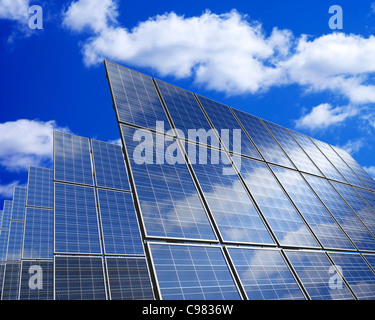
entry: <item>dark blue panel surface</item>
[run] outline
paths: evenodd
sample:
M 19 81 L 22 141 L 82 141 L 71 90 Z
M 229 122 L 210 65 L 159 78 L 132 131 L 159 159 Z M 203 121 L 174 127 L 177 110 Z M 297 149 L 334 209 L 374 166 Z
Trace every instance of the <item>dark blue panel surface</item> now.
M 21 187 L 15 187 L 14 190 L 13 200 L 12 204 L 12 208 L 11 219 L 14 220 L 24 220 L 25 216 L 27 188 Z
M 27 189 L 27 198 L 26 205 L 29 206 L 48 208 L 53 208 L 53 170 L 49 169 L 34 167 L 30 167 L 29 170 Z

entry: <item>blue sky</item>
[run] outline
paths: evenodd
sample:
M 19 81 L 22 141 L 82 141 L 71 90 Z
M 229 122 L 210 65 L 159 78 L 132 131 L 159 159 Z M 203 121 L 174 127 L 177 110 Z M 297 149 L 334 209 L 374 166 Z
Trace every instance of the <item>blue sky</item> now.
M 51 166 L 53 130 L 63 130 L 79 135 L 104 141 L 117 140 L 119 135 L 102 59 L 108 59 L 210 98 L 348 150 L 360 164 L 375 176 L 374 142 L 375 138 L 375 37 L 375 1 L 238 1 L 143 1 L 90 0 L 58 1 L 0 0 L 0 86 L 0 209 L 4 199 L 10 199 L 14 185 L 26 185 L 28 165 Z M 343 13 L 343 29 L 330 29 L 328 22 L 333 15 L 327 12 L 332 5 L 340 5 Z M 28 23 L 33 14 L 27 13 L 31 5 L 38 5 L 43 11 L 43 29 L 30 29 Z

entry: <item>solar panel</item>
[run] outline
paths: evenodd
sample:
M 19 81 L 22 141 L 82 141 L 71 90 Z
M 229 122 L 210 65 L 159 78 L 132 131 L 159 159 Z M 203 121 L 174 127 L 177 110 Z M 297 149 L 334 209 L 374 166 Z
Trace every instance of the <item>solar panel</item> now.
M 27 188 L 21 187 L 14 187 L 14 192 L 12 206 L 12 210 L 11 219 L 14 220 L 24 220 L 25 216 L 26 196 L 27 192 Z
M 5 262 L 6 260 L 7 247 L 8 243 L 9 235 L 9 230 L 7 229 L 2 229 L 4 230 L 0 230 L 0 263 Z
M 55 253 L 82 253 L 101 254 L 101 249 L 97 214 L 94 188 L 67 184 L 59 183 L 55 183 L 55 200 L 54 223 L 54 241 Z
M 91 140 L 92 145 L 94 168 L 96 182 L 96 186 L 99 187 L 109 188 L 121 190 L 130 190 L 127 171 L 125 165 L 122 150 L 120 146 L 95 140 Z
M 20 300 L 53 300 L 53 260 L 22 260 L 21 272 L 20 295 Z
M 103 263 L 101 257 L 73 256 L 54 256 L 54 263 L 55 287 L 55 300 L 104 300 L 107 298 L 105 285 Z
M 302 215 L 324 248 L 335 249 L 354 249 L 353 245 L 334 219 L 303 178 L 299 172 L 275 166 L 270 167 L 292 200 L 299 211 Z
M 276 141 L 270 134 L 266 128 L 262 123 L 259 118 L 238 110 L 232 109 L 243 126 L 247 132 L 266 161 L 277 164 L 292 168 L 296 168 L 294 166 L 285 153 L 281 148 Z
M 26 215 L 24 237 L 22 259 L 53 259 L 53 210 L 48 209 L 36 208 L 32 208 L 28 207 L 26 210 Z
M 183 245 L 149 243 L 149 247 L 153 265 L 157 279 L 158 287 L 160 295 L 163 300 L 237 300 L 241 298 L 221 248 L 217 246 Z
M 375 210 L 375 194 L 369 191 L 357 188 L 354 189 L 359 193 L 359 194 L 372 209 L 374 212 Z
M 180 138 L 189 140 L 194 142 L 198 142 L 207 145 L 219 147 L 219 141 L 214 133 L 211 129 L 210 125 L 200 107 L 193 94 L 193 93 L 164 82 L 159 80 L 155 80 L 164 101 L 171 117 L 174 127 L 178 129 L 177 133 Z M 202 130 L 206 133 L 212 133 L 209 135 L 203 135 L 204 139 L 200 139 L 195 133 L 195 130 Z
M 4 229 L 9 229 L 11 213 L 12 209 L 12 201 L 6 200 L 4 201 L 3 212 L 3 216 L 1 228 Z
M 18 300 L 19 295 L 20 273 L 20 269 L 21 267 L 20 262 L 7 262 L 5 266 L 4 277 L 3 283 L 2 300 Z
M 373 235 L 375 235 L 375 214 L 355 191 L 351 186 L 342 184 L 337 182 L 332 184 L 342 197 L 356 214 L 362 222 L 363 222 Z
M 182 154 L 175 140 L 158 143 L 159 138 L 164 140 L 164 136 L 155 134 L 148 131 L 137 130 L 131 127 L 121 126 L 122 133 L 125 143 L 139 202 L 142 218 L 147 236 L 191 239 L 210 240 L 216 240 L 216 237 L 189 171 L 183 159 Z M 184 162 L 171 162 L 174 156 Z M 144 140 L 140 143 L 136 138 L 143 135 Z M 149 153 L 151 161 L 143 155 L 144 152 Z
M 360 254 L 348 253 L 333 253 L 329 252 L 328 254 L 333 261 L 336 266 L 339 266 L 342 271 L 340 272 L 343 276 L 358 299 L 363 300 L 371 299 L 371 300 L 375 299 L 375 293 L 374 289 L 375 285 L 375 274 L 370 268 Z
M 228 106 L 199 95 L 196 96 L 208 116 L 213 126 L 218 132 L 220 134 L 221 142 L 226 148 L 228 151 L 252 157 L 252 158 L 261 159 L 261 157 L 251 141 L 241 127 L 233 115 Z
M 327 143 L 314 139 L 312 139 L 313 141 L 322 152 L 329 160 L 341 174 L 350 184 L 361 187 L 366 187 L 364 184 L 352 170 L 337 154 Z
M 300 250 L 296 251 L 286 250 L 284 252 L 291 265 L 301 282 L 311 300 L 352 300 L 356 298 L 351 293 L 343 279 L 324 252 L 320 251 L 304 251 Z
M 34 167 L 30 166 L 28 175 L 27 194 L 27 198 L 26 205 L 28 206 L 49 208 L 53 208 L 53 170 L 49 169 Z
M 104 245 L 105 254 L 123 255 L 126 254 L 144 254 L 143 247 L 133 201 L 133 197 L 132 194 L 116 191 L 102 189 L 98 189 L 98 198 Z
M 0 299 L 2 298 L 3 284 L 5 269 L 5 264 L 1 264 L 0 262 Z M 1 234 L 1 230 L 0 232 Z
M 240 172 L 250 192 L 272 230 L 280 245 L 304 247 L 320 247 L 295 208 L 290 201 L 265 163 L 246 158 L 242 158 Z M 240 162 L 237 160 L 236 163 Z
M 106 257 L 106 263 L 109 287 L 109 295 L 111 300 L 153 300 L 154 298 L 147 265 L 145 258 L 123 257 Z
M 24 222 L 22 221 L 11 221 L 10 223 L 9 236 L 6 261 L 20 261 L 21 259 L 22 253 L 22 249 L 24 230 Z
M 375 190 L 375 182 L 373 178 L 365 171 L 363 167 L 359 165 L 357 161 L 346 151 L 340 148 L 333 146 L 331 146 L 334 150 L 348 165 L 359 177 L 370 189 Z
M 275 249 L 245 248 L 240 248 L 228 248 L 229 254 L 249 300 L 304 300 L 306 299 L 302 291 L 280 251 Z
M 222 159 L 217 163 L 211 153 L 219 153 L 219 151 L 199 147 L 194 158 L 189 151 L 189 159 L 192 164 L 194 171 L 214 219 L 219 229 L 223 241 L 230 242 L 247 243 L 270 244 L 275 244 L 270 234 L 260 216 L 251 199 L 240 180 L 237 174 L 225 174 L 225 170 L 233 169 L 224 164 L 229 163 L 229 159 Z M 199 159 L 202 153 L 207 156 L 200 163 Z M 222 158 L 227 157 L 224 152 L 220 154 Z M 193 143 L 192 146 L 197 146 Z
M 326 178 L 331 179 L 338 181 L 345 182 L 346 184 L 346 180 L 342 176 L 317 147 L 308 136 L 291 130 L 289 131 L 296 140 L 320 170 L 324 174 Z
M 375 251 L 375 240 L 360 220 L 356 216 L 328 181 L 324 179 L 304 174 L 305 178 L 331 213 L 339 223 L 343 229 L 359 250 L 368 250 Z
M 319 170 L 298 144 L 289 133 L 285 128 L 270 122 L 262 119 L 262 121 L 270 131 L 297 168 L 298 170 L 310 173 L 317 175 L 322 176 L 321 172 Z
M 109 79 L 112 95 L 116 109 L 118 120 L 121 122 L 131 124 L 150 129 L 160 131 L 167 131 L 171 128 L 151 77 L 113 63 L 105 61 L 106 68 Z M 161 122 L 163 126 L 158 126 L 156 122 Z
M 93 185 L 93 178 L 91 165 L 90 148 L 89 139 L 65 133 L 58 132 L 54 132 L 54 178 L 55 180 L 88 185 Z

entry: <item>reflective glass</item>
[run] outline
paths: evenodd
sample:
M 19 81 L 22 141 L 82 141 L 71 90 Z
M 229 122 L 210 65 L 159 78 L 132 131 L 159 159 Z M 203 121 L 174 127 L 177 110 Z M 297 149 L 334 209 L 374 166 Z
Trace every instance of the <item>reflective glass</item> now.
M 259 118 L 241 111 L 233 109 L 237 117 L 251 138 L 266 161 L 277 164 L 292 168 L 296 168 L 294 166 L 281 148 L 276 141 L 270 134 L 266 128 L 262 123 Z
M 306 251 L 294 251 L 286 250 L 284 251 L 294 270 L 300 280 L 311 300 L 353 300 L 354 298 L 340 275 L 328 258 L 324 252 Z M 336 276 L 335 281 L 333 281 L 332 275 Z
M 11 213 L 12 211 L 12 201 L 6 200 L 4 201 L 3 212 L 3 216 L 1 228 L 4 229 L 9 229 Z
M 53 170 L 49 169 L 34 167 L 30 167 L 29 169 L 27 189 L 27 198 L 26 205 L 29 206 L 48 208 L 53 208 Z
M 280 245 L 304 247 L 320 247 L 303 221 L 301 217 L 290 201 L 265 163 L 246 158 L 242 158 L 240 162 L 240 172 L 250 192 L 277 239 Z M 235 164 L 239 163 L 238 159 Z
M 7 262 L 5 266 L 5 269 L 3 283 L 2 300 L 18 300 L 19 294 L 20 274 L 20 270 L 21 266 L 20 262 Z
M 140 258 L 120 257 L 116 258 L 112 257 L 106 257 L 106 262 L 109 286 L 110 300 L 153 300 L 154 298 L 151 284 L 146 261 L 146 258 Z
M 171 129 L 163 107 L 151 77 L 113 63 L 106 61 L 106 66 L 115 107 L 116 107 L 119 122 L 127 123 L 154 130 L 158 130 L 157 120 L 163 123 L 162 131 L 167 131 Z
M 201 200 L 176 140 L 164 140 L 168 137 L 143 130 L 138 130 L 125 126 L 121 126 L 131 167 L 144 224 L 147 236 L 193 239 L 217 240 Z
M 306 221 L 323 246 L 324 248 L 337 249 L 355 249 L 345 234 L 333 218 L 329 212 L 324 206 L 303 178 L 299 172 L 275 166 L 271 166 L 272 170 Z
M 149 246 L 160 292 L 162 300 L 237 300 L 241 298 L 225 259 L 221 248 L 214 246 L 172 245 L 173 244 L 160 244 L 150 243 Z
M 14 192 L 12 206 L 11 220 L 24 220 L 25 216 L 26 199 L 27 189 L 28 188 L 20 187 L 14 187 Z
M 359 194 L 372 209 L 375 213 L 375 194 L 369 191 L 357 188 L 356 189 L 356 190 Z
M 8 243 L 9 235 L 9 230 L 7 229 L 2 229 L 4 230 L 0 230 L 0 263 L 4 263 L 6 260 L 6 256 Z
M 328 181 L 328 180 L 304 174 L 304 176 L 310 185 L 328 209 L 338 222 L 349 237 L 359 250 L 368 250 L 375 251 L 375 240 L 360 220 L 356 216 L 354 213 L 343 200 L 337 192 Z
M 306 298 L 289 268 L 279 250 L 238 248 L 228 248 L 229 254 L 249 300 L 305 300 Z
M 19 261 L 21 260 L 24 231 L 24 222 L 22 221 L 11 221 L 10 224 L 9 236 L 7 252 L 6 260 L 9 261 Z

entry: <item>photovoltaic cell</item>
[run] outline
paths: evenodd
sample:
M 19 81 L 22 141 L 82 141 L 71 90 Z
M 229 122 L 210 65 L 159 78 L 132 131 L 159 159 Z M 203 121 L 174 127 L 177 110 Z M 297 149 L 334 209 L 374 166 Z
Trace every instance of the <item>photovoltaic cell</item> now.
M 36 208 L 29 208 L 29 206 L 26 210 L 25 232 L 24 236 L 23 251 L 22 259 L 53 259 L 53 210 L 48 209 Z
M 106 300 L 106 293 L 102 257 L 62 256 L 55 256 L 54 261 L 55 289 L 55 300 Z
M 261 159 L 261 157 L 251 141 L 241 127 L 233 115 L 228 106 L 199 95 L 196 95 L 198 99 L 205 111 L 213 126 L 220 135 L 221 141 L 228 151 L 252 157 L 257 159 Z M 240 138 L 236 135 L 236 131 L 240 134 Z
M 359 193 L 359 194 L 372 209 L 374 212 L 375 210 L 375 194 L 369 191 L 357 188 L 354 189 Z
M 329 252 L 328 254 L 333 261 L 335 265 L 340 267 L 342 270 L 342 274 L 343 276 L 358 299 L 363 300 L 375 300 L 375 274 L 370 268 L 360 254 L 338 253 L 333 253 Z
M 355 299 L 351 293 L 335 267 L 332 264 L 324 252 L 308 251 L 296 251 L 284 250 L 285 253 L 299 279 L 309 296 L 310 300 L 351 300 Z M 337 276 L 335 283 L 332 283 L 332 276 Z
M 237 300 L 241 298 L 224 256 L 221 248 L 216 246 L 182 245 L 162 244 L 150 243 L 149 246 L 153 264 L 158 281 L 159 289 L 162 300 Z
M 214 219 L 220 231 L 222 237 L 224 241 L 244 243 L 252 243 L 275 244 L 252 201 L 237 175 L 232 168 L 231 163 L 229 168 L 223 163 L 229 163 L 226 153 L 210 149 L 202 149 L 205 147 L 199 147 L 199 150 L 196 154 L 196 158 L 192 157 L 189 151 L 189 159 L 192 164 L 194 171 Z M 201 164 L 199 157 L 201 153 L 205 153 L 207 157 L 202 157 Z M 215 161 L 215 157 L 219 157 L 219 152 L 221 157 L 220 161 Z M 232 170 L 231 174 L 226 174 L 226 170 Z M 213 157 L 211 153 L 215 153 Z
M 161 237 L 209 240 L 217 240 L 189 171 L 182 157 L 182 153 L 175 140 L 159 143 L 157 139 L 163 139 L 164 136 L 145 131 L 141 131 L 121 125 L 122 132 L 125 142 L 127 151 L 138 196 L 139 203 L 146 232 L 148 236 Z M 132 138 L 137 135 L 144 135 L 142 143 Z M 173 163 L 174 157 L 183 161 Z
M 54 132 L 54 176 L 55 180 L 80 184 L 93 185 L 93 177 L 91 165 L 90 148 L 89 139 L 65 133 L 58 132 Z
M 322 176 L 321 172 L 319 170 L 303 150 L 296 142 L 293 138 L 285 128 L 270 122 L 263 120 L 263 122 L 287 154 L 297 168 L 298 170 L 310 173 L 317 175 Z
M 14 187 L 14 192 L 12 206 L 12 210 L 11 219 L 14 220 L 24 220 L 25 216 L 26 196 L 27 192 L 27 188 L 21 187 Z
M 19 293 L 20 275 L 20 270 L 21 266 L 20 262 L 7 262 L 5 266 L 4 278 L 3 283 L 2 300 L 18 300 Z
M 26 205 L 28 206 L 48 208 L 53 208 L 53 170 L 44 168 L 30 167 L 28 175 L 27 194 L 27 198 Z
M 8 243 L 9 235 L 9 230 L 7 229 L 2 229 L 4 230 L 0 230 L 0 263 L 4 263 L 6 260 L 6 256 Z
M 359 250 L 368 250 L 375 251 L 375 240 L 374 238 L 363 224 L 356 216 L 328 181 L 324 179 L 304 174 L 304 176 L 310 185 L 331 213 L 339 223 L 349 237 Z
M 20 296 L 20 300 L 53 300 L 53 260 L 23 260 L 21 270 Z M 30 278 L 35 275 L 41 275 L 41 277 L 31 283 L 36 286 L 36 288 L 30 287 Z
M 9 261 L 20 261 L 21 259 L 22 253 L 22 249 L 24 230 L 24 222 L 22 221 L 11 221 L 10 226 L 9 235 L 9 239 L 7 251 L 7 255 L 6 260 Z
M 335 182 L 333 185 L 343 198 L 356 214 L 362 222 L 363 222 L 373 235 L 375 235 L 375 214 L 355 191 L 351 186 Z
M 324 174 L 326 178 L 346 183 L 346 180 L 342 176 L 317 147 L 308 136 L 291 130 L 288 130 L 296 140 L 320 170 Z
M 266 128 L 262 123 L 259 118 L 235 109 L 232 109 L 243 126 L 251 138 L 266 161 L 277 164 L 292 168 L 295 168 L 285 153 L 280 147 L 276 141 L 270 134 Z
M 105 62 L 111 88 L 113 98 L 117 112 L 119 122 L 127 123 L 154 130 L 158 130 L 157 121 L 163 122 L 163 130 L 167 131 L 171 128 L 155 87 L 151 77 L 107 61 Z
M 373 178 L 365 171 L 363 167 L 359 165 L 357 161 L 346 151 L 340 148 L 333 146 L 331 146 L 334 150 L 348 165 L 359 177 L 370 189 L 375 190 L 375 182 Z
M 92 140 L 93 159 L 94 163 L 96 184 L 97 187 L 111 188 L 121 190 L 130 190 L 127 171 L 125 165 L 122 150 L 120 146 L 108 143 Z
M 301 217 L 290 201 L 265 163 L 242 157 L 241 161 L 240 172 L 247 186 L 272 230 L 279 243 L 279 244 L 288 246 L 309 247 L 320 247 L 311 233 L 303 221 Z
M 229 254 L 249 300 L 304 300 L 306 299 L 294 276 L 287 265 L 285 260 L 279 250 L 243 248 L 228 248 Z
M 293 202 L 323 246 L 324 248 L 335 249 L 355 249 L 345 234 L 333 218 L 329 212 L 324 206 L 303 178 L 299 172 L 275 166 L 271 166 L 271 168 Z
M 111 300 L 153 300 L 154 298 L 146 261 L 146 258 L 117 257 L 119 258 L 110 257 L 106 257 L 106 262 L 109 286 L 109 294 Z
M 122 192 L 102 189 L 98 189 L 99 208 L 103 233 L 105 254 L 123 255 L 126 254 L 144 254 L 142 241 L 141 238 L 132 196 L 131 194 Z
M 9 229 L 11 213 L 12 211 L 12 201 L 6 200 L 4 201 L 3 212 L 3 216 L 1 228 L 4 229 Z
M 315 144 L 321 151 L 329 160 L 341 174 L 350 184 L 361 187 L 366 187 L 364 184 L 352 170 L 338 155 L 327 143 L 314 139 L 312 139 Z
M 100 240 L 94 188 L 60 183 L 55 183 L 55 202 L 54 225 L 54 244 L 56 253 L 82 253 L 101 254 Z

